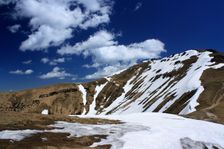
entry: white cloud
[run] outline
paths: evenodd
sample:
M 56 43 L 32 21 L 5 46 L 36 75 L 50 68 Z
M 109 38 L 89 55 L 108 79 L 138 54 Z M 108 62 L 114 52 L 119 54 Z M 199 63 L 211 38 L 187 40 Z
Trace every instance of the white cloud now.
M 42 58 L 41 61 L 42 63 L 47 64 L 48 63 L 50 65 L 58 65 L 56 64 L 67 62 L 65 61 L 70 59 L 60 58 L 55 59 L 49 60 L 51 59 L 44 57 L 46 58 Z
M 32 60 L 29 60 L 21 62 L 26 65 L 33 63 L 32 62 Z
M 92 64 L 86 64 L 81 67 L 90 68 L 95 68 L 100 67 L 100 64 L 96 63 Z
M 30 69 L 24 71 L 22 70 L 17 69 L 19 70 L 12 71 L 8 72 L 11 74 L 24 75 L 29 75 L 33 73 L 34 71 Z
M 52 71 L 47 73 L 40 76 L 41 79 L 53 79 L 51 78 L 65 79 L 67 77 L 72 77 L 73 75 L 69 73 L 68 73 L 64 70 L 63 69 L 58 67 L 54 67 Z
M 2 0 L 0 3 L 5 5 L 11 3 L 15 4 L 14 16 L 21 19 L 25 18 L 29 20 L 30 33 L 25 41 L 24 40 L 19 48 L 23 51 L 41 51 L 53 46 L 59 46 L 65 42 L 68 39 L 72 38 L 74 30 L 80 29 L 85 30 L 91 27 L 96 27 L 101 24 L 110 22 L 110 16 L 113 3 L 109 0 Z M 158 58 L 161 53 L 165 51 L 163 43 L 156 39 L 150 39 L 137 43 L 133 43 L 126 45 L 119 44 L 116 38 L 119 35 L 102 30 L 89 37 L 86 41 L 76 43 L 75 45 L 68 44 L 58 49 L 57 53 L 61 55 L 81 55 L 84 57 L 92 57 L 92 64 L 83 65 L 87 68 L 92 67 L 98 69 L 94 74 L 85 76 L 88 79 L 92 79 L 102 77 L 134 64 L 143 59 Z M 52 78 L 59 78 L 63 79 L 64 78 L 59 76 L 63 74 L 71 75 L 58 67 L 56 67 L 50 72 L 39 77 L 43 79 Z M 67 59 L 63 58 L 54 59 L 44 58 L 40 61 L 45 64 L 56 65 L 60 63 L 64 63 Z M 142 4 L 141 2 L 136 4 L 135 11 L 141 8 Z
M 96 72 L 92 74 L 87 75 L 83 78 L 86 79 L 95 79 L 105 77 L 105 76 L 109 76 L 113 75 L 113 73 L 120 71 L 120 70 L 125 69 L 131 66 L 133 64 L 127 65 L 122 65 L 118 63 L 118 64 L 113 65 L 109 66 L 101 67 L 96 67 L 98 68 Z
M 49 58 L 43 58 L 42 57 L 41 62 L 45 64 L 49 62 L 50 61 Z
M 164 43 L 156 39 L 148 39 L 142 42 L 129 44 L 130 45 L 119 45 L 117 41 L 115 40 L 116 36 L 116 35 L 104 30 L 102 30 L 89 37 L 90 38 L 85 41 L 77 43 L 73 46 L 68 45 L 59 49 L 58 53 L 62 55 L 70 55 L 74 54 L 78 55 L 82 55 L 85 57 L 89 56 L 92 58 L 93 64 L 91 65 L 84 65 L 84 67 L 94 67 L 98 68 L 96 74 L 86 76 L 86 78 L 93 78 L 99 76 L 104 76 L 116 71 L 124 68 L 136 63 L 140 60 L 147 59 L 156 58 L 160 57 L 161 52 L 165 52 Z
M 161 52 L 164 51 L 164 44 L 161 42 L 157 40 L 153 39 L 149 39 L 139 43 L 136 43 L 125 46 L 126 45 L 119 45 L 107 46 L 101 47 L 97 49 L 91 50 L 91 55 L 94 55 L 94 61 L 98 62 L 99 63 L 115 63 L 119 61 L 124 62 L 137 61 L 137 60 L 154 58 L 159 57 Z
M 96 11 L 100 9 L 100 5 L 98 0 L 78 0 L 79 3 L 84 4 L 84 5 L 88 10 L 92 11 Z
M 12 26 L 9 26 L 8 28 L 11 33 L 15 33 L 19 31 L 18 30 L 22 27 L 20 26 L 22 25 L 16 24 Z
M 28 49 L 32 51 L 38 50 L 42 50 L 47 48 L 50 46 L 57 46 L 64 42 L 65 40 L 66 39 L 72 37 L 71 32 L 72 34 L 72 29 L 55 29 L 51 27 L 44 25 L 42 25 L 37 31 L 30 35 L 29 36 L 27 40 L 23 41 L 20 47 L 21 50 L 23 51 L 27 51 Z
M 96 33 L 92 36 L 89 37 L 89 39 L 83 42 L 78 43 L 73 46 L 68 45 L 61 48 L 57 51 L 60 55 L 64 55 L 81 54 L 86 55 L 86 56 L 90 54 L 91 50 L 96 49 L 98 49 L 102 47 L 108 47 L 114 45 L 118 44 L 117 43 L 116 41 L 113 41 L 115 37 L 115 35 L 103 30 Z
M 57 58 L 59 59 L 54 59 L 48 64 L 53 65 L 57 65 L 59 63 L 64 63 L 65 62 L 65 58 Z
M 140 9 L 142 6 L 142 2 L 138 2 L 136 5 L 134 10 L 136 11 Z
M 90 27 L 96 27 L 103 22 L 104 23 L 108 23 L 110 20 L 108 11 L 109 9 L 109 7 L 103 7 L 105 8 L 101 8 L 101 14 L 95 14 L 91 15 L 91 17 L 82 24 L 80 24 L 80 28 L 85 29 L 89 28 Z
M 31 33 L 25 41 L 21 43 L 20 49 L 23 51 L 31 50 L 31 51 L 48 49 L 46 48 L 53 46 L 57 46 L 63 43 L 67 39 L 71 38 L 74 30 L 78 28 L 82 29 L 86 29 L 90 27 L 95 27 L 103 23 L 107 23 L 110 21 L 109 16 L 111 14 L 111 10 L 112 4 L 107 0 L 10 0 L 8 1 L 1 1 L 0 5 L 12 3 L 15 3 L 15 16 L 21 18 L 26 18 L 30 19 L 29 24 L 31 28 Z
M 124 62 L 136 61 L 142 59 L 146 59 L 155 58 L 160 56 L 160 53 L 165 51 L 164 46 L 164 45 L 161 41 L 154 39 L 149 39 L 139 43 L 135 43 L 128 45 L 119 45 L 117 41 L 115 41 L 115 35 L 111 33 L 104 30 L 102 30 L 89 37 L 89 39 L 83 42 L 76 43 L 73 47 L 68 45 L 59 49 L 58 53 L 62 55 L 70 55 L 72 54 L 88 56 L 92 56 L 94 62 L 97 63 L 115 63 L 119 61 Z
M 30 70 L 26 70 L 25 73 L 26 74 L 32 74 L 33 72 L 33 70 L 29 69 Z

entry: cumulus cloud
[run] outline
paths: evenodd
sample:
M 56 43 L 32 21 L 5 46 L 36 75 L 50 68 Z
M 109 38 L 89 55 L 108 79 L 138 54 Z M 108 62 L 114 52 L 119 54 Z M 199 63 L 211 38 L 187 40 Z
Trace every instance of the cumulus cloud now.
M 51 27 L 45 25 L 41 25 L 38 30 L 30 35 L 29 36 L 27 40 L 23 41 L 20 47 L 21 50 L 24 51 L 31 50 L 29 51 L 41 50 L 45 49 L 51 46 L 57 46 L 64 42 L 65 40 L 66 39 L 72 37 L 71 32 L 72 34 L 72 29 L 55 29 Z
M 92 50 L 93 51 L 94 49 L 98 49 L 102 47 L 107 47 L 115 45 L 117 45 L 117 43 L 118 42 L 114 41 L 115 35 L 104 30 L 102 30 L 89 37 L 89 39 L 83 42 L 76 43 L 74 46 L 67 45 L 61 48 L 57 51 L 60 55 L 70 55 L 75 54 L 77 55 L 82 54 L 86 56 L 88 56 Z
M 65 62 L 65 58 L 57 58 L 59 59 L 54 59 L 48 64 L 53 65 L 57 65 L 59 63 L 64 63 Z
M 24 61 L 21 63 L 27 65 L 32 63 L 32 60 L 26 60 L 28 61 Z
M 119 44 L 116 39 L 118 35 L 104 30 L 99 31 L 92 35 L 85 41 L 76 43 L 75 45 L 65 44 L 66 40 L 72 38 L 74 30 L 85 30 L 91 27 L 96 27 L 102 24 L 109 23 L 113 3 L 109 0 L 1 0 L 0 5 L 6 5 L 13 2 L 15 6 L 14 17 L 21 19 L 25 18 L 29 20 L 30 33 L 27 39 L 21 43 L 20 50 L 25 51 L 41 51 L 53 46 L 59 46 L 57 53 L 61 55 L 79 55 L 85 57 L 83 58 L 91 57 L 93 63 L 84 65 L 83 67 L 90 68 L 95 68 L 96 72 L 93 74 L 85 76 L 86 79 L 94 79 L 109 75 L 115 72 L 128 67 L 136 63 L 140 60 L 160 57 L 161 52 L 166 51 L 162 42 L 156 39 L 148 39 L 144 41 L 136 43 L 131 43 L 127 45 Z M 41 79 L 56 78 L 62 79 L 73 76 L 59 67 L 55 67 L 52 71 L 40 76 Z M 68 59 L 64 58 L 50 59 L 46 57 L 41 59 L 42 64 L 56 65 L 60 63 L 64 63 Z M 137 3 L 135 10 L 142 8 L 142 3 Z
M 104 30 L 102 30 L 89 37 L 86 41 L 77 43 L 73 46 L 68 45 L 61 48 L 57 51 L 59 54 L 64 55 L 72 55 L 72 54 L 88 56 L 92 56 L 94 62 L 101 63 L 115 63 L 119 61 L 123 62 L 127 62 L 134 61 L 141 59 L 146 59 L 159 57 L 161 52 L 165 51 L 164 46 L 164 45 L 161 41 L 154 39 L 149 39 L 139 43 L 133 43 L 129 45 L 119 45 L 117 41 L 115 41 L 115 35 L 111 33 Z
M 50 61 L 49 58 L 45 58 L 47 57 L 43 58 L 42 57 L 41 62 L 45 64 L 49 62 Z
M 51 78 L 65 79 L 67 77 L 72 77 L 73 75 L 69 73 L 68 73 L 64 70 L 63 69 L 58 67 L 54 67 L 52 71 L 47 73 L 40 76 L 41 79 L 53 79 Z
M 10 26 L 8 28 L 11 33 L 15 33 L 18 32 L 21 27 L 22 26 L 18 24 L 14 24 L 16 25 Z
M 29 75 L 33 73 L 34 71 L 30 69 L 24 71 L 22 70 L 17 69 L 19 70 L 12 71 L 8 72 L 11 74 L 24 75 Z
M 31 51 L 48 49 L 46 48 L 53 46 L 57 46 L 63 43 L 67 39 L 72 38 L 72 33 L 76 28 L 82 29 L 86 29 L 90 27 L 95 27 L 103 23 L 107 23 L 110 21 L 109 16 L 111 12 L 112 3 L 107 0 L 8 0 L 0 1 L 0 5 L 5 5 L 11 3 L 15 3 L 15 16 L 21 18 L 26 18 L 30 19 L 29 24 L 31 28 L 31 33 L 25 41 L 21 43 L 20 49 L 23 51 L 31 50 Z
M 67 61 L 65 60 L 71 60 L 68 58 L 58 58 L 50 60 L 51 59 L 44 57 L 46 58 L 42 58 L 41 61 L 42 63 L 52 65 L 58 65 L 59 63 L 63 63 Z
M 78 55 L 82 55 L 85 57 L 91 56 L 93 63 L 92 65 L 85 65 L 85 67 L 96 67 L 98 71 L 92 75 L 86 76 L 87 79 L 93 78 L 98 78 L 112 73 L 116 71 L 137 63 L 137 61 L 145 59 L 158 58 L 162 52 L 166 51 L 164 47 L 164 43 L 156 39 L 148 39 L 142 42 L 129 44 L 130 45 L 121 45 L 115 40 L 117 35 L 104 30 L 102 30 L 89 37 L 86 41 L 77 43 L 73 46 L 67 45 L 61 48 L 56 51 L 61 55 L 71 55 L 73 54 Z

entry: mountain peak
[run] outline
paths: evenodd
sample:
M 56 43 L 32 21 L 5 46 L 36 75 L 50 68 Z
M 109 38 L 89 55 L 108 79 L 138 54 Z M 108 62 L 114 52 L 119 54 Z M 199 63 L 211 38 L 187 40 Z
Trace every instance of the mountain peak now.
M 146 112 L 159 112 L 186 115 L 202 119 L 209 119 L 215 121 L 224 121 L 221 108 L 223 105 L 222 99 L 223 89 L 222 90 L 224 80 L 222 76 L 224 75 L 224 56 L 212 49 L 207 49 L 205 50 L 190 50 L 159 59 L 154 59 L 140 63 L 115 74 L 111 76 L 100 79 L 90 82 L 79 84 L 65 84 L 30 90 L 13 93 L 8 93 L 0 95 L 2 97 L 0 111 L 19 111 L 40 113 L 44 110 L 48 110 L 49 114 L 78 114 L 87 115 L 110 114 L 124 114 Z

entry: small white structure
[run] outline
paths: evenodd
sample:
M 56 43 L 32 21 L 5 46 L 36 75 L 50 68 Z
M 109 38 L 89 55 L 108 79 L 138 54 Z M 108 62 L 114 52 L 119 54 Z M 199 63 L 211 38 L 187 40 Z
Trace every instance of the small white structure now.
M 44 109 L 41 113 L 41 114 L 46 115 L 50 114 L 49 113 L 48 109 Z

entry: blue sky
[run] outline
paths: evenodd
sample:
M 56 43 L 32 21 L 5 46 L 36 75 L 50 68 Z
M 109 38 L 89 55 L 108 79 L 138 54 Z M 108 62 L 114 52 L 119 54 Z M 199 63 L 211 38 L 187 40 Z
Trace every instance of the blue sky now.
M 88 81 L 105 76 L 117 71 L 128 67 L 142 60 L 169 55 L 191 49 L 203 49 L 212 48 L 223 52 L 224 18 L 224 2 L 221 0 L 212 1 L 208 0 L 147 0 L 49 0 L 0 0 L 0 87 L 0 91 L 18 90 L 65 82 L 79 82 Z

